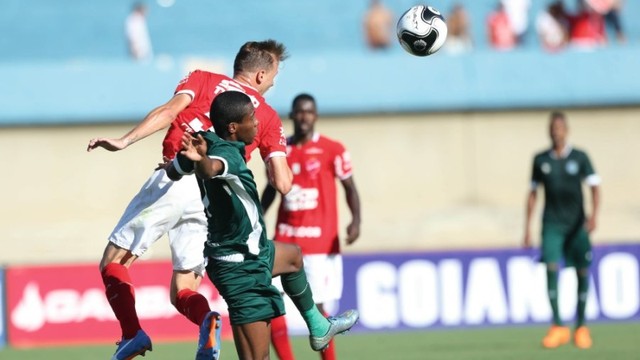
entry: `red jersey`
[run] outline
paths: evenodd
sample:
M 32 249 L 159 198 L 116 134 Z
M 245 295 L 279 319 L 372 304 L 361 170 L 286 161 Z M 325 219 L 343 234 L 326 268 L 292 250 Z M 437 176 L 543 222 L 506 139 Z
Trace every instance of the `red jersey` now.
M 190 132 L 213 130 L 209 116 L 210 106 L 216 95 L 226 91 L 239 91 L 248 95 L 251 99 L 256 110 L 255 116 L 258 121 L 258 129 L 257 134 L 252 144 L 246 146 L 245 158 L 250 161 L 251 153 L 256 147 L 260 148 L 261 157 L 265 161 L 274 156 L 286 156 L 286 140 L 280 118 L 273 108 L 268 105 L 260 93 L 252 87 L 238 82 L 224 75 L 197 70 L 192 72 L 179 82 L 174 94 L 189 94 L 193 101 L 182 111 L 178 115 L 171 124 L 163 141 L 163 156 L 173 159 L 178 151 L 182 148 L 181 143 L 182 136 L 185 131 Z
M 600 14 L 594 12 L 584 11 L 574 16 L 569 18 L 570 24 L 570 40 L 574 45 L 592 47 L 606 44 L 606 37 L 604 19 Z
M 293 181 L 292 190 L 282 198 L 278 213 L 275 240 L 285 242 L 294 243 L 300 246 L 304 254 L 328 254 L 339 253 L 337 197 L 336 184 L 336 178 L 342 180 L 349 178 L 352 174 L 352 170 L 350 156 L 342 144 L 316 133 L 312 140 L 302 145 L 287 145 L 287 160 L 293 174 Z

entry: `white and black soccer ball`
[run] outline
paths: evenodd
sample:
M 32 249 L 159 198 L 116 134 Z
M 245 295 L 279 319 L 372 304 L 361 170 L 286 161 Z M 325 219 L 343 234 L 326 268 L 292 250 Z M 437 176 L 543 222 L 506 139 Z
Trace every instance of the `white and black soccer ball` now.
M 439 50 L 445 42 L 447 35 L 447 26 L 443 17 L 439 11 L 431 6 L 421 5 L 416 5 L 405 12 L 398 21 L 397 26 L 397 33 L 398 39 L 402 47 L 408 52 L 413 55 L 420 56 L 427 56 L 432 54 Z

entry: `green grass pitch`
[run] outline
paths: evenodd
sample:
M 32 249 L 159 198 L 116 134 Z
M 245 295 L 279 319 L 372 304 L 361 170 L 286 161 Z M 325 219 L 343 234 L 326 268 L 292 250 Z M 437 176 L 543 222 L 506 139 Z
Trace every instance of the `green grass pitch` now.
M 591 350 L 580 350 L 569 344 L 554 350 L 541 349 L 540 340 L 546 331 L 546 327 L 535 326 L 527 327 L 512 327 L 435 331 L 416 331 L 392 333 L 352 334 L 337 337 L 337 354 L 340 359 L 383 359 L 416 360 L 434 359 L 443 360 L 493 360 L 508 359 L 531 360 L 535 359 L 554 360 L 565 360 L 640 359 L 640 322 L 632 323 L 605 323 L 590 325 L 594 344 Z M 44 348 L 24 350 L 6 348 L 0 351 L 0 360 L 25 360 L 36 359 L 63 360 L 108 359 L 116 348 L 112 346 L 99 346 Z M 196 347 L 195 343 L 160 343 L 154 345 L 154 350 L 141 359 L 160 360 L 193 359 Z M 296 358 L 300 360 L 312 359 L 317 360 L 321 358 L 308 347 L 307 337 L 294 337 L 292 341 Z M 237 359 L 233 342 L 224 341 L 220 359 L 228 360 Z M 276 359 L 273 350 L 271 358 Z

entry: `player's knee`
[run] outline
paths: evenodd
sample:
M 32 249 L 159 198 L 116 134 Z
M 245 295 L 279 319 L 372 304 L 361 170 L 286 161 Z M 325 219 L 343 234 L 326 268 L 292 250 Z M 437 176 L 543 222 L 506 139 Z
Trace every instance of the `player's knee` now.
M 302 269 L 304 264 L 303 261 L 303 257 L 301 249 L 298 245 L 293 245 L 292 251 L 294 255 L 292 256 L 291 265 L 291 266 L 295 268 L 295 272 L 296 272 Z
M 558 271 L 559 268 L 557 263 L 547 263 L 546 265 L 547 271 Z
M 579 276 L 584 277 L 589 276 L 589 268 L 579 268 L 578 270 L 577 268 L 577 273 Z

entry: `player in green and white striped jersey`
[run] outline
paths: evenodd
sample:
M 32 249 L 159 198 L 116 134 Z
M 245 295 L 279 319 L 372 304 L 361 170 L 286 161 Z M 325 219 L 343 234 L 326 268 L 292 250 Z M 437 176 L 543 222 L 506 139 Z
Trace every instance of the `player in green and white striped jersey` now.
M 315 305 L 304 271 L 301 250 L 295 245 L 267 240 L 261 205 L 253 175 L 246 165 L 244 155 L 245 144 L 250 144 L 257 133 L 257 121 L 251 99 L 244 93 L 229 91 L 216 96 L 212 104 L 210 114 L 216 133 L 206 132 L 197 134 L 196 139 L 185 133 L 182 141 L 183 149 L 168 167 L 167 172 L 172 179 L 178 180 L 181 175 L 196 172 L 208 221 L 208 236 L 204 253 L 208 259 L 207 274 L 227 303 L 237 351 L 239 358 L 268 358 L 270 341 L 270 320 L 284 314 L 284 304 L 280 293 L 271 283 L 272 277 L 281 275 L 283 287 L 300 312 L 309 329 L 311 347 L 317 351 L 324 349 L 334 335 L 347 331 L 354 325 L 358 318 L 358 311 L 350 310 L 335 318 L 325 318 Z

